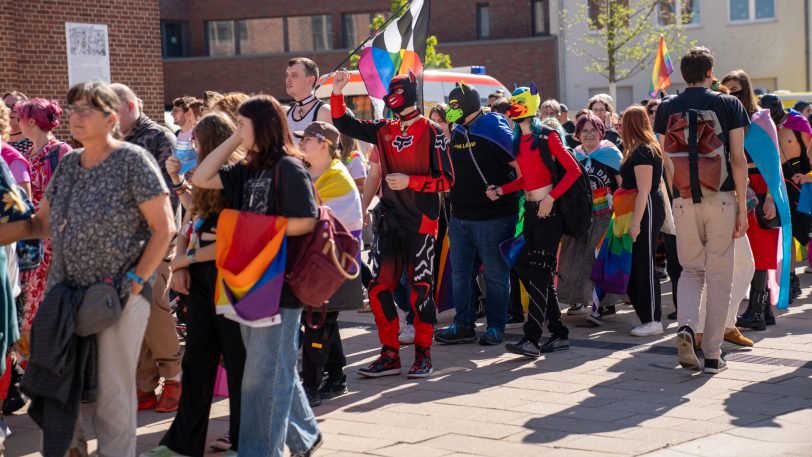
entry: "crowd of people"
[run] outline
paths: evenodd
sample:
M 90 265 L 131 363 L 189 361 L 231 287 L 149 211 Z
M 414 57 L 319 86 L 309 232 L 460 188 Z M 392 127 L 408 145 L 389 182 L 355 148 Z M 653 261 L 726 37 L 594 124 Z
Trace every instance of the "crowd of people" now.
M 379 357 L 357 371 L 361 378 L 402 375 L 401 347 L 415 346 L 407 378 L 427 378 L 433 373 L 432 344 L 479 343 L 531 358 L 571 348 L 561 309 L 597 328 L 628 303 L 639 321 L 628 333 L 641 338 L 664 333 L 660 280 L 670 278 L 676 310 L 664 318 L 678 321 L 678 363 L 685 369 L 715 374 L 727 368 L 720 344 L 754 345 L 739 329 L 763 330 L 776 323 L 774 306 L 801 293 L 796 275 L 782 282 L 782 251 L 789 233 L 804 246 L 810 239 L 809 216 L 798 208 L 803 183 L 812 182 L 810 104 L 802 102 L 787 111 L 775 95 L 755 96 L 748 74 L 738 69 L 716 80 L 710 50 L 695 46 L 682 57 L 679 68 L 688 87 L 677 95 L 647 100 L 618 112 L 611 96 L 597 94 L 570 120 L 568 107 L 553 99 L 542 101 L 535 83 L 483 97 L 474 86 L 459 82 L 443 103 L 421 112 L 418 80 L 413 73 L 393 77 L 385 101 L 392 118 L 359 121 L 347 107 L 343 94 L 350 74 L 336 70 L 329 101 L 314 97 L 320 69 L 310 58 L 291 59 L 285 73 L 287 107 L 270 95 L 207 92 L 200 98 L 182 96 L 171 104 L 175 133 L 147 117 L 137 94 L 124 84 L 82 83 L 71 88 L 63 103 L 8 91 L 0 106 L 2 219 L 0 261 L 8 266 L 0 287 L 10 330 L 0 389 L 5 415 L 31 401 L 28 412 L 43 431 L 43 455 L 87 455 L 79 402 L 91 401 L 99 455 L 135 455 L 137 410 L 176 412 L 171 427 L 147 457 L 204 455 L 207 446 L 229 455 L 282 456 L 286 445 L 294 456 L 312 456 L 324 441 L 312 408 L 348 392 L 345 356 L 338 326 L 339 311 L 371 309 L 381 344 Z M 303 313 L 303 302 L 286 283 L 280 287 L 274 319 L 253 319 L 222 309 L 224 246 L 244 242 L 225 229 L 230 212 L 280 216 L 288 248 L 288 274 L 297 241 L 312 233 L 321 215 L 322 205 L 363 245 L 365 227 L 372 230 L 368 264 L 360 261 L 357 280 L 347 280 L 319 311 Z M 451 325 L 437 329 L 436 286 L 444 232 L 448 234 L 455 318 Z M 229 432 L 206 444 L 207 426 L 219 366 L 225 366 L 229 397 Z M 118 314 L 90 335 L 75 335 L 99 285 L 107 286 L 106 303 L 118 303 Z M 191 143 L 198 157 L 191 172 L 177 153 L 182 141 Z M 174 313 L 185 316 L 185 348 L 181 350 Z M 522 325 L 521 339 L 505 342 L 506 327 Z M 69 121 L 70 141 L 60 141 L 55 133 L 63 120 Z M 736 315 L 749 288 L 747 310 Z M 477 334 L 477 320 L 485 317 L 484 333 Z M 530 296 L 524 310 L 520 283 Z M 0 434 L 12 433 L 0 417 Z M 759 142 L 758 131 L 775 142 Z

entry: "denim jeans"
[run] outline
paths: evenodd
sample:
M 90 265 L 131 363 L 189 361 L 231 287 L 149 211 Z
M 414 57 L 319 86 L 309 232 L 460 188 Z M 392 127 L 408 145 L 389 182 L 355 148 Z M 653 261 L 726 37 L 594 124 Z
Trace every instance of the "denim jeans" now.
M 297 372 L 298 343 L 301 309 L 280 308 L 282 322 L 274 326 L 256 328 L 241 326 L 242 335 L 246 350 L 246 360 L 242 386 L 241 430 L 239 440 L 239 452 L 241 456 L 282 457 L 285 443 L 292 453 L 304 453 L 311 448 L 320 433 L 315 416 L 309 405 Z
M 450 256 L 452 264 L 452 284 L 457 323 L 468 326 L 474 326 L 476 319 L 476 309 L 472 283 L 477 263 L 474 259 L 479 258 L 484 266 L 487 326 L 503 332 L 507 321 L 507 310 L 510 292 L 510 271 L 499 250 L 499 244 L 514 235 L 517 217 L 513 215 L 496 219 L 486 220 L 463 220 L 452 216 L 449 224 Z

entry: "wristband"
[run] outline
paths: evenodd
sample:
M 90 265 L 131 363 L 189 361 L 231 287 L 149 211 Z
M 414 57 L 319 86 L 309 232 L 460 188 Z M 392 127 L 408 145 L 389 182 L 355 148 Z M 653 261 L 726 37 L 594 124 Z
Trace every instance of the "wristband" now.
M 185 189 L 187 183 L 185 179 L 186 178 L 182 178 L 180 182 L 181 183 L 175 184 L 173 182 L 173 188 L 176 190 Z
M 145 280 L 140 277 L 132 271 L 128 271 L 130 272 L 127 272 L 127 277 L 138 284 L 142 286 L 146 285 L 145 284 Z

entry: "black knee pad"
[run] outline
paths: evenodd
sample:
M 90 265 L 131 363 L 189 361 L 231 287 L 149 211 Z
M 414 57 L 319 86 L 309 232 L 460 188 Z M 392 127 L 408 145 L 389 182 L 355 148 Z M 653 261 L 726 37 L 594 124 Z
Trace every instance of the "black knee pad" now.
M 377 298 L 381 306 L 382 312 L 388 321 L 392 321 L 398 318 L 397 307 L 395 303 L 393 295 L 391 291 L 384 289 L 377 293 Z M 369 290 L 373 293 L 373 292 L 378 284 L 373 280 L 370 284 Z

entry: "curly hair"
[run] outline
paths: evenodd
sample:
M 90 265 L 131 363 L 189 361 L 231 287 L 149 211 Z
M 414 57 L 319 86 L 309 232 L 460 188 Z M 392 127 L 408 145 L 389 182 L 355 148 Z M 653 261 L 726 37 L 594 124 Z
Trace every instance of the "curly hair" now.
M 203 116 L 195 126 L 194 134 L 198 147 L 198 163 L 202 162 L 206 157 L 233 134 L 236 129 L 235 124 L 223 113 L 216 112 Z M 227 206 L 220 190 L 213 190 L 198 188 L 194 188 L 192 192 L 192 204 L 191 213 L 204 218 L 217 214 Z M 241 160 L 243 156 L 242 152 L 238 150 L 229 158 L 229 164 Z
M 0 141 L 6 142 L 9 138 L 10 130 L 10 111 L 4 104 L 0 103 Z

